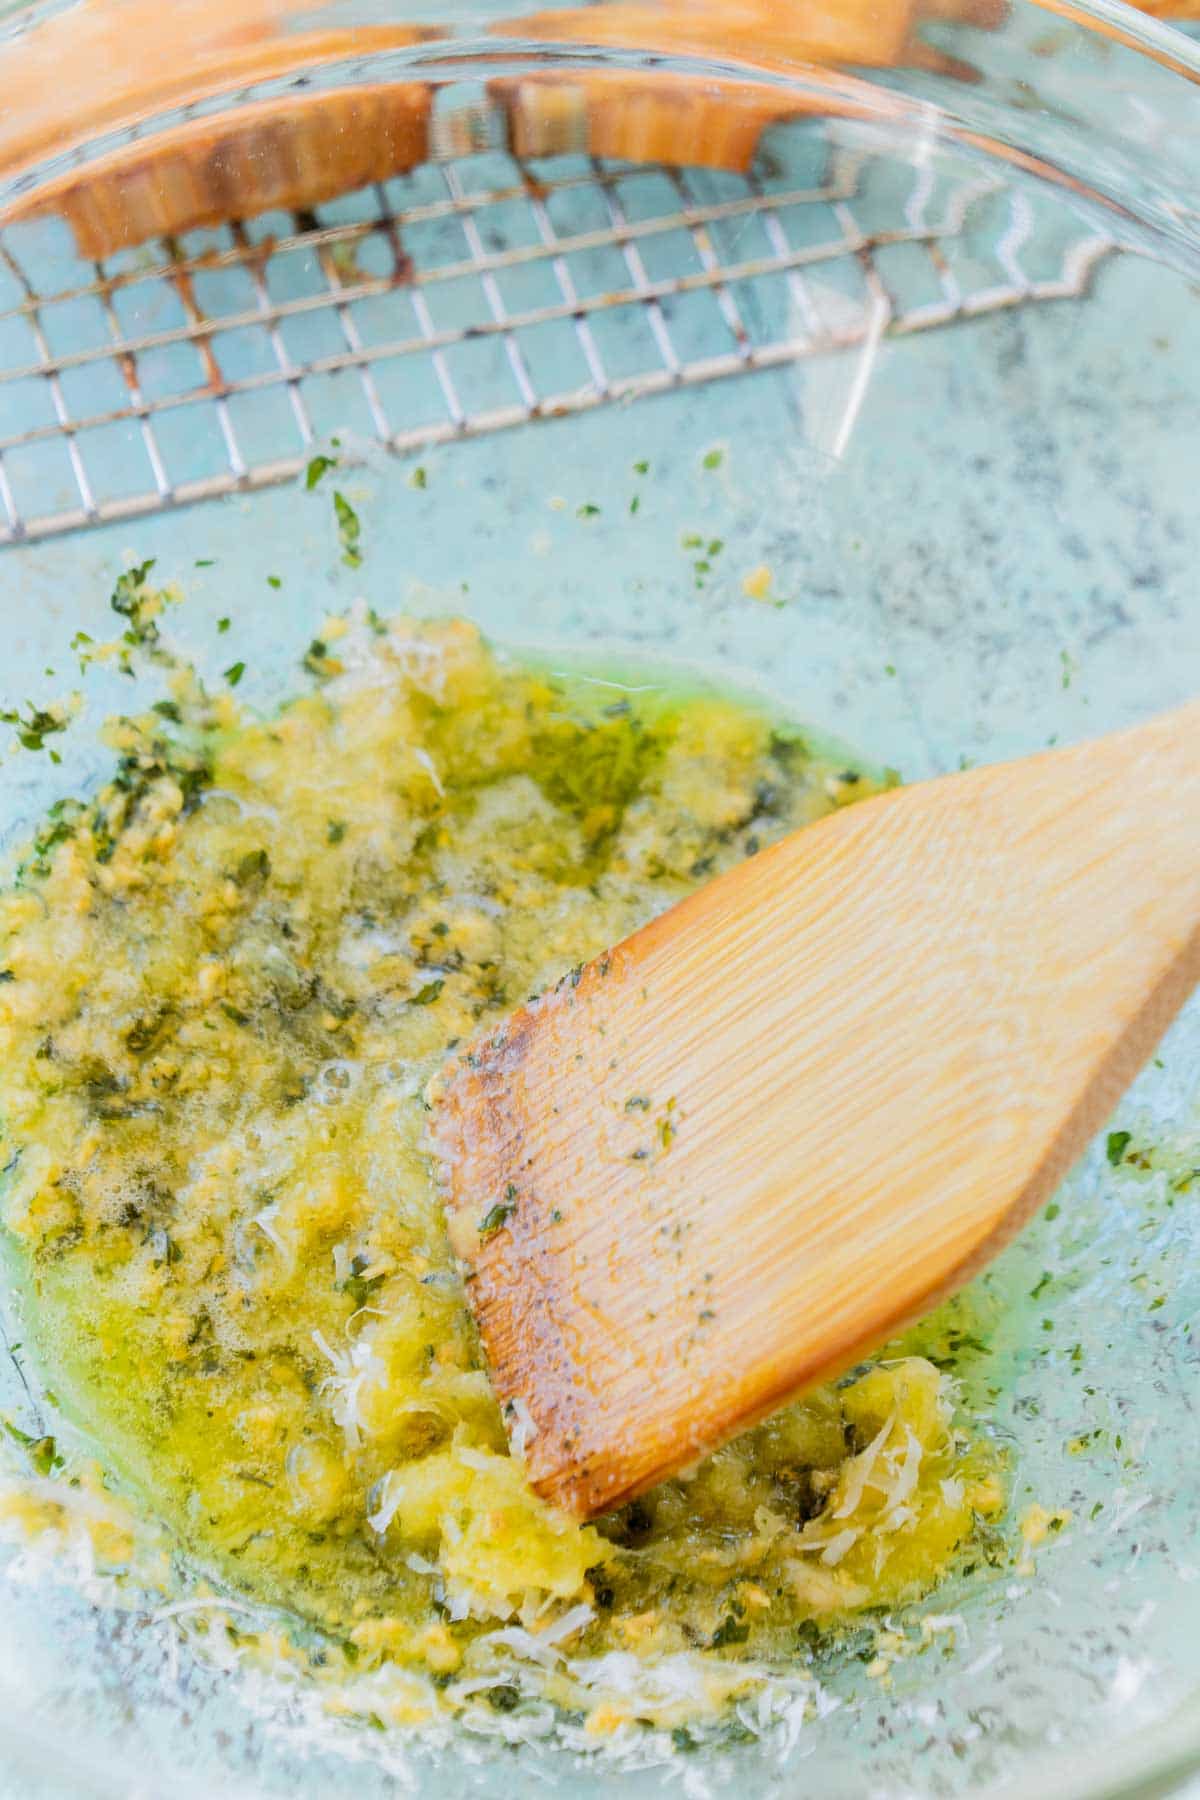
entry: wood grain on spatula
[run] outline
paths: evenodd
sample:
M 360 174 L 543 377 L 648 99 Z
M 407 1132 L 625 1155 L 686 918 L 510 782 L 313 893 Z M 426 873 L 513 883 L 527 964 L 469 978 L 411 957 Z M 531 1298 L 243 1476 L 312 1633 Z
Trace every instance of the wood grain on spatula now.
M 1046 1199 L 1151 1049 L 1200 973 L 1200 703 L 1122 735 L 889 793 L 828 817 L 715 880 L 476 1043 L 438 1082 L 433 1124 L 455 1247 L 470 1267 L 469 1295 L 501 1402 L 524 1401 L 536 1429 L 525 1448 L 530 1479 L 542 1493 L 582 1516 L 599 1514 L 661 1480 L 877 1343 L 979 1270 Z

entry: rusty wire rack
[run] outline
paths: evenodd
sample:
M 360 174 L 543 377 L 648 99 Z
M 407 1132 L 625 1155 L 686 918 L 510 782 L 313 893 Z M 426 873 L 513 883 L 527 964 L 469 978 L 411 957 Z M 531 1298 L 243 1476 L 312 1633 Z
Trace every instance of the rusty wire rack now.
M 0 232 L 0 544 L 26 541 L 294 479 L 329 437 L 402 455 L 525 423 L 870 345 L 1025 304 L 1082 297 L 1115 241 L 1057 204 L 1040 215 L 1037 197 L 973 166 L 915 168 L 828 145 L 812 164 L 742 176 L 566 158 L 529 166 L 501 153 L 439 161 L 311 213 L 267 216 L 123 253 L 104 262 L 81 262 L 58 224 L 27 225 Z

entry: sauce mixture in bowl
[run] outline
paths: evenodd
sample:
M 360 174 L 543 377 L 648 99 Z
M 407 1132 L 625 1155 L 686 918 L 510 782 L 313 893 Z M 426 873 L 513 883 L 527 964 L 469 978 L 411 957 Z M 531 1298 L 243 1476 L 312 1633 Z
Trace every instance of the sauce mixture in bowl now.
M 245 716 L 229 691 L 214 697 L 158 637 L 163 601 L 140 569 L 123 577 L 124 645 L 162 665 L 166 695 L 150 713 L 109 724 L 118 772 L 94 799 L 57 805 L 0 903 L 0 1096 L 8 1173 L 1 1203 L 43 1363 L 68 1410 L 85 1422 L 136 1502 L 221 1586 L 279 1606 L 317 1637 L 320 1663 L 344 1676 L 394 1669 L 386 1720 L 556 1703 L 600 1734 L 630 1718 L 680 1728 L 750 1690 L 764 1667 L 788 1669 L 815 1634 L 928 1591 L 1003 1504 L 993 1456 L 955 1421 L 951 1383 L 919 1355 L 885 1361 L 810 1394 L 699 1466 L 589 1527 L 546 1506 L 523 1478 L 524 1421 L 502 1418 L 489 1388 L 423 1148 L 424 1086 L 450 1047 L 771 839 L 879 789 L 878 779 L 829 759 L 744 700 L 544 672 L 494 653 L 467 623 L 422 624 L 363 613 L 332 622 L 305 655 L 309 691 L 266 720 Z

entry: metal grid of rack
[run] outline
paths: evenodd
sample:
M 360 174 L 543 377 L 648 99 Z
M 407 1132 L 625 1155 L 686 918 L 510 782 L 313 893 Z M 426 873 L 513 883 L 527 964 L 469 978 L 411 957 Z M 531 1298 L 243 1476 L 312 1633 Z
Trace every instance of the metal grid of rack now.
M 562 158 L 532 166 L 498 154 L 435 163 L 314 213 L 261 218 L 85 264 L 66 245 L 65 228 L 42 224 L 0 232 L 0 544 L 23 541 L 293 479 L 333 435 L 353 454 L 372 444 L 402 456 L 447 441 L 823 355 L 872 350 L 883 336 L 920 332 L 1010 307 L 1082 296 L 1114 241 L 1079 218 L 1064 226 L 1061 205 L 1041 220 L 1034 196 L 964 166 L 955 174 L 906 169 L 907 193 L 895 192 L 896 164 L 877 167 L 864 152 L 832 151 L 812 169 L 739 176 Z

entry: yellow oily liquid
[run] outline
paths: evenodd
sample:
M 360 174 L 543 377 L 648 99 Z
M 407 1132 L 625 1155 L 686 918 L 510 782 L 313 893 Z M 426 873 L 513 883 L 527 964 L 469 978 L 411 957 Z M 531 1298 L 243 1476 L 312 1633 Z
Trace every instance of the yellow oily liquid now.
M 617 1653 L 647 1666 L 685 1655 L 726 1696 L 743 1661 L 794 1656 L 800 1633 L 928 1590 L 1000 1497 L 989 1460 L 954 1422 L 943 1377 L 921 1357 L 901 1358 L 819 1391 L 611 1517 L 584 1527 L 539 1500 L 505 1441 L 422 1150 L 424 1084 L 448 1050 L 739 858 L 879 785 L 821 757 L 745 703 L 554 678 L 495 655 L 468 624 L 354 623 L 311 658 L 312 690 L 264 723 L 208 701 L 180 668 L 165 707 L 114 729 L 120 773 L 92 804 L 59 808 L 0 908 L 0 1103 L 9 1173 L 0 1208 L 22 1264 L 40 1351 L 58 1392 L 105 1444 L 116 1470 L 199 1563 L 232 1588 L 286 1606 L 359 1671 L 390 1663 L 427 1675 L 448 1704 L 479 1687 L 511 1706 L 500 1628 L 541 1633 L 566 1620 L 568 1652 L 526 1666 L 526 1682 L 568 1707 L 579 1703 L 575 1669 Z M 679 1699 L 638 1705 L 638 1716 L 686 1717 Z

